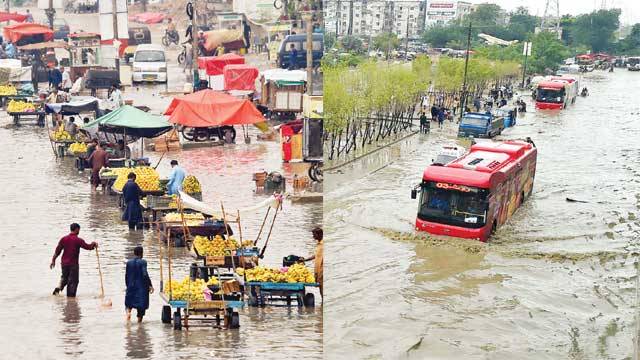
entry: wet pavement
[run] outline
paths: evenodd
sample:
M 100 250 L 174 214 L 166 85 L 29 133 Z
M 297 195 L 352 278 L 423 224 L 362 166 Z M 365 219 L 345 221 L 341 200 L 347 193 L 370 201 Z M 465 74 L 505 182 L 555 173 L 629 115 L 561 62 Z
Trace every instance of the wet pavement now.
M 282 358 L 300 356 L 317 359 L 322 357 L 322 309 L 319 292 L 315 289 L 316 309 L 291 307 L 245 308 L 240 311 L 240 330 L 197 329 L 176 331 L 160 322 L 162 300 L 156 293 L 150 296 L 150 307 L 142 324 L 125 324 L 124 299 L 124 265 L 136 245 L 143 244 L 153 285 L 159 291 L 159 243 L 152 231 L 130 232 L 120 218 L 115 197 L 89 193 L 88 172 L 81 174 L 74 168 L 74 158 L 55 159 L 45 129 L 27 125 L 15 129 L 4 112 L 0 120 L 0 136 L 3 140 L 0 163 L 5 172 L 0 181 L 5 193 L 0 200 L 3 242 L 0 246 L 0 269 L 5 287 L 0 299 L 4 304 L 0 313 L 4 321 L 0 325 L 2 357 L 20 358 L 26 354 L 38 359 L 83 358 L 119 359 L 124 358 L 157 359 L 230 358 Z M 288 180 L 288 189 L 292 189 L 292 178 L 295 173 L 306 174 L 306 164 L 282 164 L 279 143 L 256 141 L 257 128 L 248 130 L 253 142 L 245 145 L 238 135 L 238 144 L 173 152 L 166 155 L 158 168 L 161 177 L 167 177 L 170 171 L 169 161 L 176 158 L 188 173 L 196 176 L 202 184 L 204 201 L 218 207 L 222 201 L 228 212 L 254 205 L 267 198 L 254 193 L 253 173 L 262 169 L 283 172 Z M 292 254 L 306 256 L 312 255 L 316 245 L 310 233 L 312 228 L 322 224 L 322 203 L 295 204 L 285 201 L 284 210 L 278 217 L 262 265 L 281 267 L 282 257 Z M 77 300 L 49 295 L 60 278 L 59 262 L 54 270 L 49 270 L 48 265 L 59 238 L 67 234 L 70 222 L 78 222 L 82 227 L 80 236 L 88 241 L 98 241 L 106 296 L 112 299 L 113 308 L 102 308 L 97 297 L 100 289 L 95 252 L 82 251 L 80 258 L 81 273 Z M 171 98 L 158 96 L 165 85 L 139 87 L 133 97 L 138 105 L 148 105 L 155 114 L 164 110 Z M 253 239 L 257 234 L 266 210 L 258 210 L 242 219 L 244 239 Z M 185 249 L 177 249 L 173 270 L 174 277 L 182 278 L 188 275 L 188 265 L 194 261 Z M 161 153 L 145 152 L 153 165 L 159 160 Z M 264 236 L 258 245 L 263 246 Z
M 429 135 L 416 135 L 329 174 L 325 189 L 324 208 L 327 234 L 325 357 L 329 358 L 502 359 L 630 359 L 633 354 L 634 319 L 637 310 L 635 266 L 640 248 L 638 214 L 640 210 L 640 162 L 639 158 L 640 112 L 635 96 L 640 89 L 637 74 L 618 69 L 614 74 L 595 72 L 587 75 L 580 81 L 589 88 L 591 97 L 578 99 L 575 105 L 560 113 L 536 113 L 529 97 L 529 112 L 518 120 L 518 125 L 503 132 L 502 139 L 522 139 L 531 135 L 538 148 L 538 163 L 533 195 L 497 233 L 488 244 L 466 240 L 438 241 L 413 231 L 418 201 L 410 199 L 410 189 L 420 182 L 422 173 L 441 146 L 455 141 L 456 124 L 447 122 L 444 130 L 433 128 Z M 566 197 L 586 201 L 582 203 L 566 202 Z

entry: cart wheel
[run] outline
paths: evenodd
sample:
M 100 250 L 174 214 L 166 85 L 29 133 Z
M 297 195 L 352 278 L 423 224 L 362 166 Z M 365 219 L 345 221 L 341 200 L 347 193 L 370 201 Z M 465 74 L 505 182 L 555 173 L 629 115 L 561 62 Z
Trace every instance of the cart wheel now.
M 166 305 L 162 308 L 161 320 L 163 324 L 170 324 L 171 322 L 171 307 Z
M 210 139 L 209 134 L 207 130 L 205 129 L 200 129 L 196 128 L 194 132 L 195 133 L 194 136 L 195 141 L 206 141 Z
M 240 323 L 239 314 L 238 312 L 234 312 L 231 314 L 230 323 L 230 329 L 237 329 L 240 327 Z
M 181 317 L 179 312 L 177 310 L 175 313 L 174 311 L 173 320 L 174 330 L 181 330 L 182 328 Z
M 307 307 L 315 307 L 315 297 L 313 293 L 308 293 L 304 295 L 304 306 Z

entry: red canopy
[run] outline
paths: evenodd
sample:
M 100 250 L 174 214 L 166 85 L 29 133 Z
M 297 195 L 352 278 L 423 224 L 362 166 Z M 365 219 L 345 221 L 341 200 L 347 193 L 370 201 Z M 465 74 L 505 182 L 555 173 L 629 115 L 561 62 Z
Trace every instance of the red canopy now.
M 161 13 L 149 12 L 145 12 L 147 13 L 144 13 L 133 15 L 129 17 L 129 20 L 141 23 L 148 24 L 153 24 L 160 23 L 166 18 L 165 14 Z
M 227 65 L 223 68 L 224 82 L 224 90 L 255 90 L 255 81 L 259 74 L 259 70 L 255 67 L 249 65 L 240 64 L 236 65 Z
M 213 57 L 198 57 L 198 65 L 200 69 L 205 69 L 208 76 L 223 75 L 223 70 L 226 65 L 233 64 L 245 64 L 245 60 L 244 57 L 231 53 L 230 53 L 219 56 Z
M 0 12 L 0 22 L 14 21 L 19 22 L 23 22 L 26 20 L 27 16 L 22 14 L 14 13 Z
M 44 25 L 37 24 L 31 23 L 19 23 L 17 24 L 9 25 L 4 27 L 4 37 L 14 43 L 26 36 L 29 36 L 42 34 L 44 37 L 44 41 L 52 41 L 54 37 L 54 33 L 51 29 Z
M 266 121 L 258 109 L 248 100 L 239 99 L 224 93 L 215 91 L 210 89 L 206 89 L 190 94 L 174 98 L 165 112 L 165 115 L 170 115 L 169 122 L 191 127 L 206 127 L 228 125 L 248 125 Z

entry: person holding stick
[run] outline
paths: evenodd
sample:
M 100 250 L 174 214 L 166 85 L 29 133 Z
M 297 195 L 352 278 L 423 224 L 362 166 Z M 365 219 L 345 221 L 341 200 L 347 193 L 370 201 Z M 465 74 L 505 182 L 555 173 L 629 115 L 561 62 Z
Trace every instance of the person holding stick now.
M 54 268 L 57 257 L 62 253 L 61 264 L 62 273 L 60 283 L 53 291 L 53 295 L 58 295 L 67 286 L 67 297 L 75 297 L 79 280 L 79 257 L 80 249 L 91 250 L 98 248 L 96 241 L 89 244 L 82 239 L 78 237 L 80 230 L 80 225 L 76 223 L 70 224 L 70 234 L 60 239 L 55 251 L 50 265 L 50 269 Z

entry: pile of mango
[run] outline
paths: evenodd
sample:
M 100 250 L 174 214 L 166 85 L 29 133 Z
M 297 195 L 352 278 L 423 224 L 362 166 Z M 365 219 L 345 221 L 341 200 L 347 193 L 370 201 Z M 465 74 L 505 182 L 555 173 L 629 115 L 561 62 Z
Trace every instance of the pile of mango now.
M 196 236 L 193 244 L 199 255 L 208 256 L 221 256 L 230 255 L 231 251 L 236 250 L 238 247 L 237 241 L 233 237 L 229 237 L 225 240 L 219 235 L 210 240 L 204 236 Z
M 86 144 L 81 142 L 75 142 L 69 146 L 69 150 L 71 153 L 78 154 L 83 154 L 87 152 L 88 150 L 88 148 Z
M 160 191 L 160 179 L 159 175 L 155 169 L 147 166 L 142 167 L 126 168 L 116 168 L 111 170 L 111 173 L 117 174 L 117 178 L 114 183 L 113 188 L 120 192 L 128 180 L 128 174 L 132 172 L 136 175 L 136 182 L 143 191 Z
M 196 279 L 195 281 L 191 281 L 189 277 L 185 277 L 182 281 L 172 280 L 166 283 L 163 290 L 164 294 L 171 294 L 172 300 L 195 301 L 204 301 L 204 294 L 203 292 L 208 285 L 218 285 L 219 283 L 215 277 L 211 277 L 207 283 L 201 279 Z
M 288 283 L 315 283 L 315 277 L 309 268 L 302 264 L 295 264 L 290 267 L 281 269 L 268 268 L 260 266 L 250 269 L 243 269 L 242 273 L 246 276 L 246 280 L 250 282 L 265 282 Z
M 205 219 L 203 213 L 184 213 L 184 219 L 187 226 L 198 226 L 202 225 Z M 178 212 L 167 213 L 164 217 L 164 221 L 173 222 L 182 222 L 182 215 Z
M 71 140 L 73 139 L 71 135 L 67 132 L 65 131 L 63 126 L 61 125 L 56 129 L 52 135 L 53 140 L 56 141 L 64 141 Z
M 0 96 L 10 96 L 17 95 L 17 90 L 13 85 L 9 84 L 7 85 L 0 85 Z
M 195 176 L 191 175 L 188 175 L 184 180 L 182 184 L 182 188 L 185 193 L 190 194 L 201 193 L 201 186 L 199 182 Z
M 35 110 L 35 105 L 32 103 L 24 101 L 20 101 L 12 100 L 8 103 L 7 108 L 7 112 L 9 113 L 30 112 L 34 112 Z

